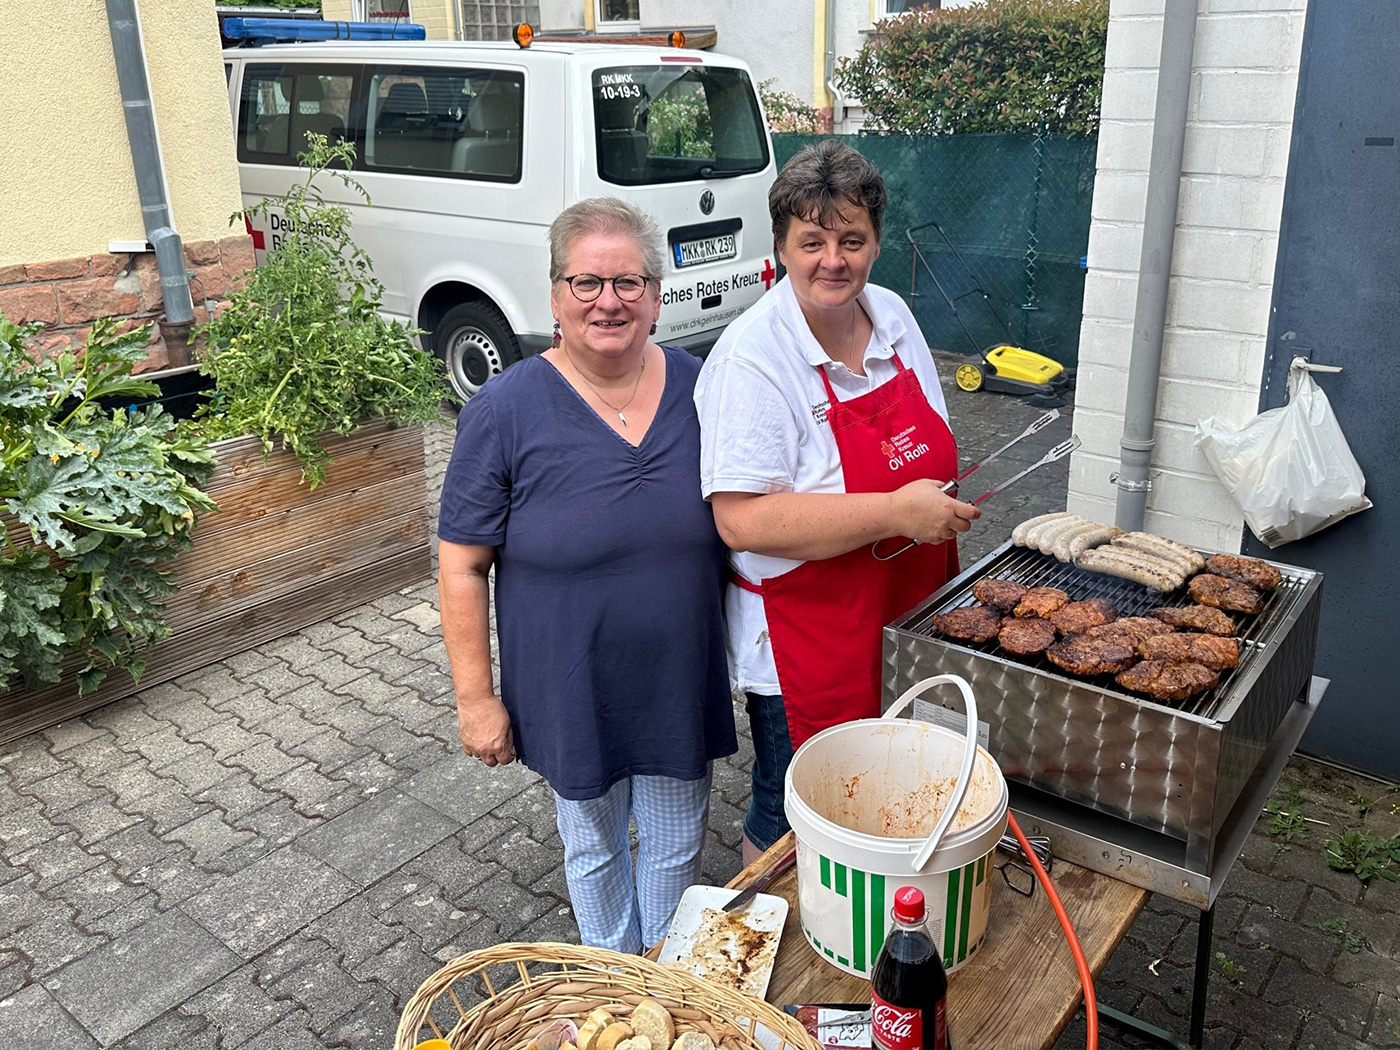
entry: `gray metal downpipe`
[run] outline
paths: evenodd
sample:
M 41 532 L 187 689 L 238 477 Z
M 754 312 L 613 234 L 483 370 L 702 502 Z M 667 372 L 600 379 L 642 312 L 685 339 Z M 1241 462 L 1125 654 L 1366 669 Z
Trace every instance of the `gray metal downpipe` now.
M 840 111 L 839 121 L 845 121 L 845 95 L 834 85 L 834 73 L 836 58 L 836 31 L 835 24 L 836 0 L 826 0 L 825 11 L 825 30 L 824 79 L 825 85 L 832 98 L 832 111 L 833 133 L 838 122 L 837 110 L 839 105 Z
M 194 321 L 193 306 L 181 239 L 173 227 L 167 195 L 136 4 L 136 0 L 106 0 L 107 13 L 146 238 L 154 248 L 167 320 L 174 325 L 189 325 Z
M 1143 528 L 1150 481 L 1164 330 L 1187 118 L 1198 0 L 1165 0 L 1154 126 L 1124 417 L 1119 470 L 1113 479 L 1117 487 L 1115 526 L 1129 531 Z

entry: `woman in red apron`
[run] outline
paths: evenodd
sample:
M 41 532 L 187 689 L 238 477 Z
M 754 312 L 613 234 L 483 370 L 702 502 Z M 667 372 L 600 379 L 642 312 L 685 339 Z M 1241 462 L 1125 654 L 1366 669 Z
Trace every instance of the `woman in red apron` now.
M 782 811 L 783 775 L 793 750 L 818 731 L 850 719 L 879 716 L 882 628 L 947 582 L 958 570 L 955 539 L 980 512 L 939 490 L 957 471 L 957 452 L 928 348 L 901 299 L 866 282 L 876 257 L 886 193 L 878 171 L 853 148 L 831 141 L 801 151 L 781 172 L 769 196 L 775 244 L 788 276 L 728 329 L 708 359 L 695 395 L 702 424 L 702 482 L 721 534 L 731 548 L 735 589 L 727 606 L 734 685 L 746 691 L 756 754 L 751 805 L 745 821 L 745 862 L 787 830 Z M 905 546 L 908 537 L 921 542 L 886 562 L 874 557 Z

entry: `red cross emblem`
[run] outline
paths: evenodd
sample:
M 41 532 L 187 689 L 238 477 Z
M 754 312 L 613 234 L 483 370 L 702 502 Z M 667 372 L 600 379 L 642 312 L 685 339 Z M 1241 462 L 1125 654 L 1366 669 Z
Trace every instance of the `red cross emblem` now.
M 265 238 L 263 233 L 253 228 L 250 220 L 245 214 L 245 226 L 248 233 L 251 236 L 255 250 L 264 250 L 265 246 Z
M 761 280 L 764 282 L 765 290 L 771 289 L 772 282 L 776 277 L 776 270 L 774 269 L 770 260 L 766 258 L 764 267 L 760 275 Z
M 887 440 L 882 440 L 880 444 L 880 450 L 888 459 L 894 456 L 896 451 L 895 447 Z

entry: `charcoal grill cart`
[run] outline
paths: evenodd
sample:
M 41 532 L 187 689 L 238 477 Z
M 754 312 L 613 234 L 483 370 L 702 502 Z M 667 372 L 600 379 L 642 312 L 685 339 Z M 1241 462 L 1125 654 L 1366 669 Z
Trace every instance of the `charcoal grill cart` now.
M 1109 677 L 1069 677 L 1043 657 L 1015 657 L 990 644 L 963 643 L 936 636 L 933 615 L 976 603 L 970 588 L 982 578 L 1008 578 L 1029 586 L 1059 586 L 1076 599 L 1107 597 L 1123 617 L 1189 601 L 1181 591 L 1165 596 L 1120 579 L 1078 569 L 1039 552 L 1003 544 L 884 631 L 883 693 L 886 705 L 916 681 L 935 674 L 958 674 L 972 685 L 989 731 L 988 747 L 1009 783 L 1012 808 L 1027 833 L 1050 836 L 1056 857 L 1201 909 L 1190 1036 L 1193 1046 L 1201 1041 L 1214 903 L 1226 876 L 1309 722 L 1328 683 L 1312 675 L 1321 602 L 1321 574 L 1275 562 L 1284 579 L 1257 616 L 1233 615 L 1239 625 L 1240 662 L 1209 691 L 1182 703 L 1159 703 L 1123 690 Z

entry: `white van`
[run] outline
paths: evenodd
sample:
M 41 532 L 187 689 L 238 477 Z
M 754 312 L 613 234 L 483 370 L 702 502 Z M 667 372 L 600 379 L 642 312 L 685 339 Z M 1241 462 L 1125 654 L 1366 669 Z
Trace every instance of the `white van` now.
M 272 44 L 224 51 L 244 204 L 281 194 L 300 178 L 295 160 L 309 130 L 350 140 L 358 147 L 354 176 L 369 194 L 371 205 L 327 179 L 324 194 L 352 210 L 354 241 L 368 253 L 384 289 L 383 313 L 425 330 L 424 345 L 443 358 L 455 389 L 466 398 L 505 366 L 548 345 L 553 325 L 549 302 L 547 226 L 565 206 L 584 197 L 619 196 L 651 213 L 664 231 L 669 251 L 657 340 L 702 351 L 773 283 L 777 275 L 765 198 L 775 175 L 771 145 L 749 71 L 742 61 L 701 51 L 592 43 L 468 44 L 399 41 L 383 43 Z M 259 251 L 277 245 L 279 215 L 250 228 Z

